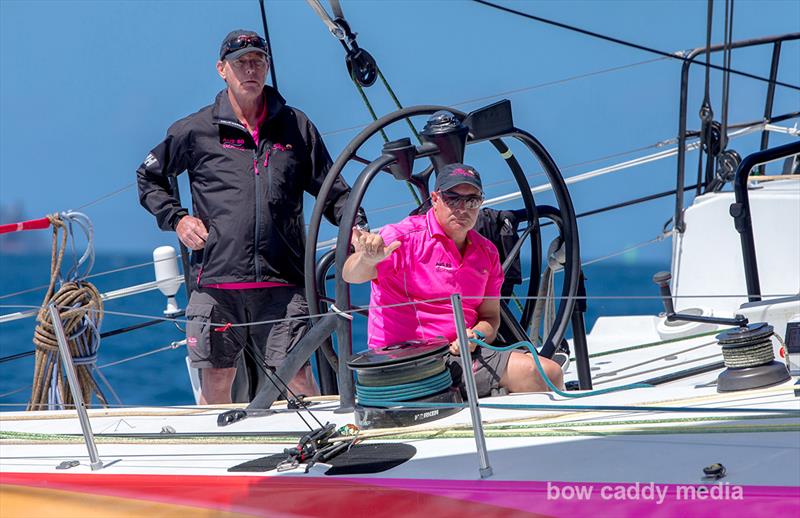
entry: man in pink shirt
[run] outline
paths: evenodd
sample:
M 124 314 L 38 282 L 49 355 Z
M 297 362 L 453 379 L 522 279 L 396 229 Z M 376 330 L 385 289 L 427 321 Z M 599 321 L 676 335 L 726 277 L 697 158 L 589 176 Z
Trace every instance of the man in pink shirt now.
M 496 248 L 490 241 L 473 230 L 483 199 L 482 182 L 475 168 L 461 164 L 449 164 L 439 173 L 431 198 L 432 208 L 426 214 L 411 216 L 396 224 L 385 226 L 378 235 L 355 230 L 357 238 L 356 251 L 347 260 L 343 270 L 343 278 L 350 283 L 372 282 L 368 331 L 370 348 L 380 348 L 403 341 L 443 336 L 451 341 L 450 355 L 458 355 L 459 351 L 450 298 L 451 293 L 462 294 L 467 335 L 474 338 L 479 331 L 490 344 L 496 337 L 500 322 L 500 289 L 503 282 L 503 274 Z M 473 368 L 479 395 L 483 397 L 501 389 L 511 392 L 547 391 L 547 386 L 540 376 L 531 355 L 518 351 L 500 353 L 483 349 L 475 352 L 476 345 L 470 341 L 469 347 L 473 354 Z M 563 374 L 559 364 L 542 357 L 541 362 L 550 380 L 557 386 L 563 387 Z M 459 362 L 450 358 L 451 369 L 460 377 Z

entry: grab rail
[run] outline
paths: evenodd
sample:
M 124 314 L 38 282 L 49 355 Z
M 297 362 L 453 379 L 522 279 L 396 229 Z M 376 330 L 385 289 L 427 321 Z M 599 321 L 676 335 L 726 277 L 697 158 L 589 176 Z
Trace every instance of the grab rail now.
M 800 140 L 789 144 L 753 153 L 744 158 L 737 169 L 734 181 L 735 202 L 730 207 L 730 214 L 733 218 L 735 227 L 740 236 L 748 298 L 750 302 L 761 301 L 761 293 L 750 210 L 748 190 L 748 178 L 752 169 L 760 165 L 800 153 Z

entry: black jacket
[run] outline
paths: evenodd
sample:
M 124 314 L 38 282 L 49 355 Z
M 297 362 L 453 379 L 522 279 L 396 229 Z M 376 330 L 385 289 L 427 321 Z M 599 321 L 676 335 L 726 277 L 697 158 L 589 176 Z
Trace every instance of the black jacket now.
M 155 216 L 161 229 L 173 230 L 179 219 L 189 213 L 172 194 L 168 176 L 189 172 L 194 216 L 203 221 L 209 233 L 204 249 L 192 253 L 193 274 L 200 284 L 273 281 L 303 285 L 305 234 L 303 211 L 303 191 L 317 195 L 332 162 L 319 133 L 304 113 L 289 106 L 276 90 L 265 85 L 267 116 L 260 129 L 258 147 L 251 135 L 235 116 L 226 89 L 217 95 L 215 103 L 173 124 L 162 142 L 151 151 L 136 171 L 140 203 Z M 350 187 L 340 178 L 336 182 L 325 205 L 324 214 L 334 225 L 340 220 Z

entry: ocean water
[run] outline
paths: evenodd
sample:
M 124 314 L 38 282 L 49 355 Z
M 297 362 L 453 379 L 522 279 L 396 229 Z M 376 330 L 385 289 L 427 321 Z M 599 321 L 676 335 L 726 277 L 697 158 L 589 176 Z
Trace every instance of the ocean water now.
M 185 348 L 181 347 L 152 354 L 101 369 L 124 405 L 170 405 L 193 404 L 193 400 L 185 360 Z M 662 310 L 658 299 L 626 299 L 612 297 L 657 295 L 657 289 L 651 280 L 653 273 L 668 268 L 666 263 L 634 263 L 606 261 L 585 267 L 586 283 L 589 300 L 585 323 L 589 331 L 599 315 L 654 314 Z M 36 319 L 28 318 L 0 325 L 0 411 L 22 410 L 29 399 L 34 362 L 32 356 L 5 362 L 8 356 L 33 350 L 32 338 Z M 16 312 L 41 304 L 46 289 L 13 296 L 6 295 L 48 284 L 51 258 L 47 255 L 0 255 L 0 314 Z M 172 321 L 103 339 L 96 364 L 102 366 L 156 350 L 184 337 Z M 101 331 L 105 332 L 125 327 L 162 315 L 166 300 L 158 290 L 107 302 Z M 152 265 L 146 265 L 103 275 L 90 279 L 101 292 L 105 292 L 151 281 L 154 277 Z M 98 254 L 92 272 L 100 273 L 150 262 L 150 255 L 128 254 Z M 365 348 L 365 319 L 357 317 L 354 327 L 354 349 Z M 366 304 L 369 296 L 365 285 L 353 289 L 353 302 Z M 177 296 L 180 306 L 185 308 L 185 297 L 182 292 Z M 129 314 L 117 315 L 110 312 Z

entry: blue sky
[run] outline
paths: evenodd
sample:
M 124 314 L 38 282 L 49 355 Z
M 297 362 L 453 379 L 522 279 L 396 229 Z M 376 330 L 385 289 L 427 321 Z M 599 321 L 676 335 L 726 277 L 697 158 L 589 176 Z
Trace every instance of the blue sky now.
M 135 169 L 150 149 L 160 141 L 170 123 L 210 103 L 223 85 L 214 68 L 220 41 L 230 29 L 245 27 L 261 31 L 258 1 L 61 1 L 57 2 L 1 0 L 0 15 L 0 205 L 23 202 L 29 218 L 60 210 L 79 208 L 117 190 L 124 191 L 84 209 L 94 222 L 98 249 L 148 252 L 158 245 L 175 243 L 174 236 L 157 230 L 155 220 L 139 206 L 133 182 Z M 455 1 L 342 1 L 343 7 L 361 45 L 373 54 L 404 105 L 442 104 L 470 110 L 506 96 L 512 100 L 516 125 L 533 133 L 545 144 L 567 177 L 611 162 L 607 160 L 576 167 L 569 166 L 653 144 L 676 136 L 680 63 L 664 59 L 555 85 L 530 87 L 614 67 L 652 60 L 654 56 L 505 14 L 474 3 Z M 289 103 L 307 112 L 320 129 L 334 158 L 358 131 L 350 130 L 371 120 L 344 68 L 343 51 L 304 1 L 266 1 L 279 87 Z M 514 8 L 671 52 L 704 45 L 706 1 L 567 1 L 503 2 Z M 670 198 L 613 214 L 583 219 L 580 226 L 584 258 L 598 257 L 656 236 L 673 210 Z M 675 159 L 576 185 L 571 191 L 578 212 L 674 187 Z M 734 39 L 800 31 L 800 1 L 736 1 Z M 374 226 L 400 219 L 413 207 L 407 190 L 387 179 L 377 183 L 364 202 Z M 762 114 L 765 85 L 748 79 L 733 78 L 731 122 L 759 119 Z M 509 192 L 509 175 L 487 149 L 474 149 L 466 158 L 483 172 L 489 197 Z M 734 54 L 733 67 L 767 76 L 769 49 Z M 785 45 L 779 80 L 800 85 L 800 44 Z M 800 107 L 800 93 L 778 88 L 774 113 L 793 111 Z M 702 70 L 693 72 L 689 116 L 694 129 L 702 94 Z M 368 91 L 380 115 L 394 108 L 378 85 Z M 669 243 L 640 250 L 640 258 L 663 260 L 669 256 Z M 717 1 L 713 41 L 721 43 L 723 4 Z M 718 115 L 721 92 L 718 73 L 713 73 L 711 96 Z M 533 185 L 544 181 L 532 160 L 522 160 Z M 731 146 L 748 153 L 756 139 L 736 140 Z M 696 169 L 696 154 L 689 154 L 688 171 Z M 538 203 L 553 203 L 547 194 L 536 197 Z M 352 181 L 359 170 L 350 168 L 346 176 Z M 391 137 L 406 136 L 398 126 Z M 325 228 L 323 237 L 333 236 L 333 228 Z

